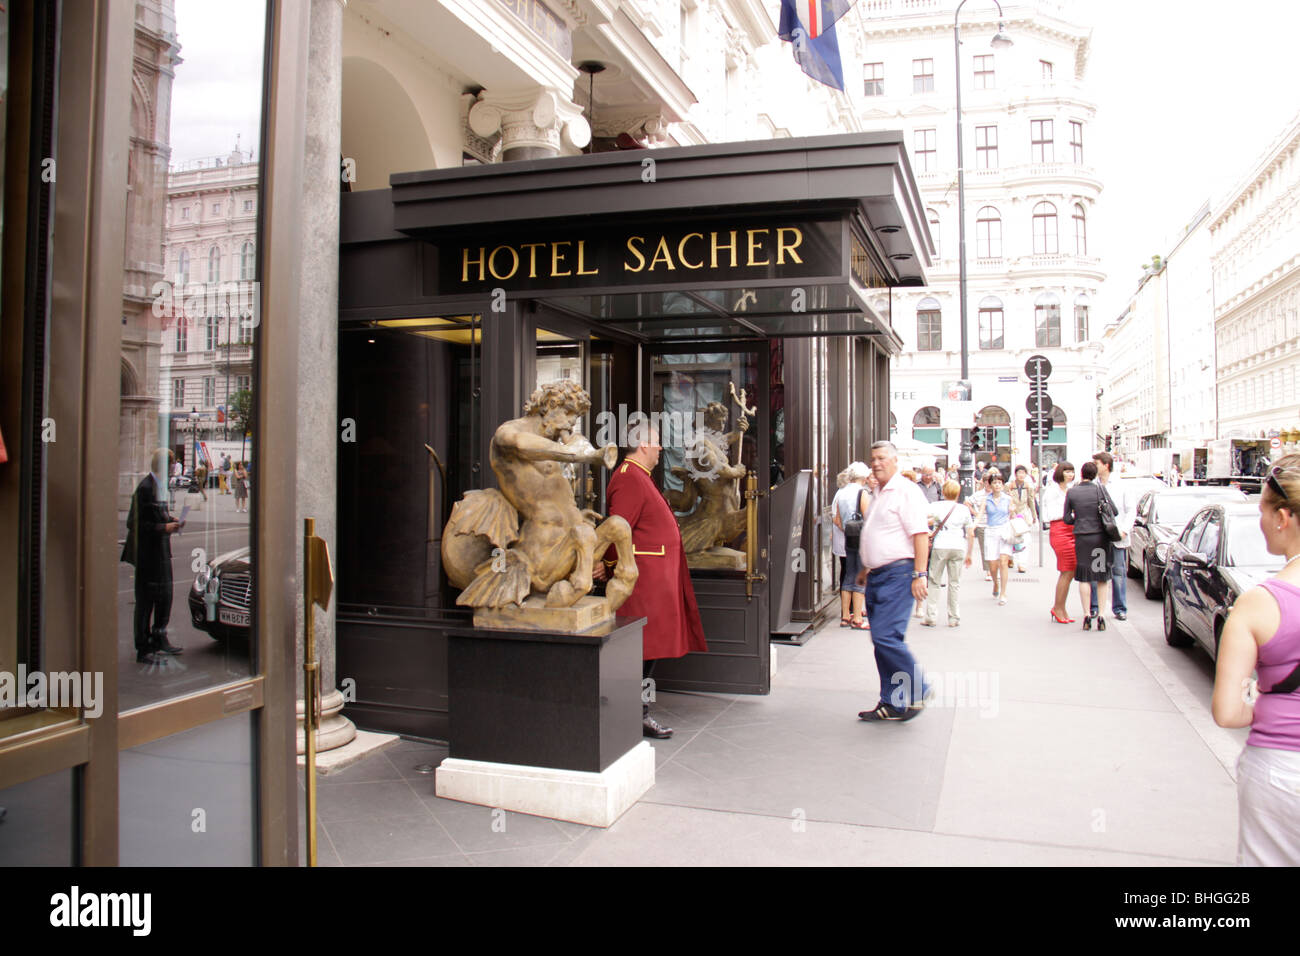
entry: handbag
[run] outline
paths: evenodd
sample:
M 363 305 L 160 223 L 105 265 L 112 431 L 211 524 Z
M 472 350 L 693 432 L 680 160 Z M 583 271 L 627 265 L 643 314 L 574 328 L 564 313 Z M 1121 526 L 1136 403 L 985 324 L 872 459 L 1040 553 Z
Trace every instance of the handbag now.
M 1105 490 L 1099 488 L 1098 513 L 1104 531 L 1108 539 L 1113 542 L 1119 541 L 1122 536 L 1115 519 L 1114 506 Z
M 864 516 L 861 510 L 861 496 L 867 492 L 863 489 L 859 494 L 857 505 L 854 513 L 850 519 L 844 523 L 843 529 L 846 548 L 858 548 L 862 529 L 864 524 Z
M 1027 534 L 1030 530 L 1029 521 L 1020 515 L 1016 515 L 1010 518 L 1009 523 L 1010 528 L 1014 536 L 1018 538 Z

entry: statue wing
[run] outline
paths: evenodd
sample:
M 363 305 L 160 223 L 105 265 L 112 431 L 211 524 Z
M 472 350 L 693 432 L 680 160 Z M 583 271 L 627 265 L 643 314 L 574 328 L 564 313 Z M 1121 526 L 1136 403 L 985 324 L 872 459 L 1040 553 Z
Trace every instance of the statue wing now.
M 470 490 L 454 506 L 448 524 L 454 534 L 483 535 L 496 547 L 505 548 L 517 540 L 519 532 L 518 515 L 514 508 L 498 489 Z

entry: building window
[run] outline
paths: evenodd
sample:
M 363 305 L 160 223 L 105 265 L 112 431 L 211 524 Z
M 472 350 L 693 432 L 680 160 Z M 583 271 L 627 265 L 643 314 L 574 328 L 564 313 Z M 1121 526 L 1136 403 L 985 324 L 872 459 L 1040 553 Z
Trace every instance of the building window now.
M 1053 120 L 1048 119 L 1044 120 L 1031 120 L 1031 162 L 1046 163 L 1054 162 L 1054 145 Z
M 1083 165 L 1083 123 L 1079 121 L 1070 121 L 1070 142 L 1072 153 L 1072 161 L 1076 164 Z
M 941 334 L 941 317 L 940 306 L 937 300 L 927 297 L 918 304 L 917 319 L 917 346 L 919 351 L 936 351 L 942 349 Z
M 253 343 L 253 328 L 251 324 L 251 319 L 245 319 L 241 317 L 237 317 L 231 320 L 235 322 L 238 330 L 237 335 L 237 343 L 241 345 L 248 345 Z
M 990 54 L 974 56 L 974 89 L 994 89 L 994 57 Z
M 220 282 L 220 253 L 217 247 L 213 246 L 210 250 L 208 260 L 208 275 L 207 280 L 211 285 Z
M 184 404 L 184 379 L 174 379 L 172 383 L 172 406 L 176 408 L 183 408 Z
M 247 375 L 238 375 L 236 378 L 236 391 L 251 391 L 251 376 Z
M 1004 315 L 1002 301 L 996 297 L 990 296 L 984 298 L 979 305 L 979 349 L 984 350 L 1004 349 Z
M 179 254 L 178 258 L 177 273 L 177 281 L 182 287 L 189 284 L 190 257 L 187 250 L 182 249 Z
M 212 211 L 211 209 L 213 215 L 221 215 L 222 211 L 222 203 L 218 202 L 212 204 Z
M 864 96 L 883 96 L 883 63 L 864 63 Z
M 997 259 L 1002 257 L 1001 232 L 1001 222 L 999 212 L 991 206 L 984 206 L 977 211 L 976 228 L 977 259 Z
M 915 158 L 916 167 L 918 172 L 929 172 L 937 169 L 937 129 L 919 129 L 914 132 Z
M 940 221 L 938 213 L 932 209 L 926 209 L 927 219 L 935 251 L 935 258 L 937 259 L 941 257 L 940 232 Z
M 250 199 L 243 201 L 243 213 L 252 213 L 254 206 L 254 201 Z
M 1081 295 L 1076 299 L 1075 308 L 1076 342 L 1081 344 L 1089 341 L 1089 304 L 1085 296 Z
M 181 220 L 186 221 L 190 220 L 190 206 L 185 206 L 181 208 Z
M 1034 254 L 1055 254 L 1059 251 L 1056 208 L 1049 202 L 1040 202 L 1033 208 L 1033 248 Z
M 996 169 L 998 165 L 998 139 L 996 126 L 977 126 L 975 132 L 977 159 L 977 169 Z
M 203 406 L 208 407 L 216 406 L 215 398 L 216 394 L 215 381 L 215 377 L 209 376 L 203 378 Z
M 177 318 L 176 333 L 176 341 L 175 352 L 184 354 L 187 350 L 187 319 L 182 315 Z
M 1036 347 L 1041 348 L 1061 346 L 1060 312 L 1059 300 L 1053 293 L 1046 293 L 1037 300 L 1035 307 L 1035 321 Z
M 247 242 L 242 245 L 240 264 L 240 280 L 250 281 L 254 278 L 255 262 L 255 251 L 253 242 Z
M 913 59 L 914 93 L 923 92 L 929 92 L 934 90 L 934 76 L 933 59 Z
M 1053 83 L 1053 65 L 1051 61 L 1039 60 L 1042 83 Z
M 215 351 L 218 346 L 218 319 L 214 317 L 208 317 L 206 320 L 206 341 L 205 348 L 209 351 Z
M 1076 203 L 1073 208 L 1073 217 L 1076 251 L 1076 255 L 1083 256 L 1087 255 L 1086 230 L 1086 216 L 1084 206 L 1080 203 Z

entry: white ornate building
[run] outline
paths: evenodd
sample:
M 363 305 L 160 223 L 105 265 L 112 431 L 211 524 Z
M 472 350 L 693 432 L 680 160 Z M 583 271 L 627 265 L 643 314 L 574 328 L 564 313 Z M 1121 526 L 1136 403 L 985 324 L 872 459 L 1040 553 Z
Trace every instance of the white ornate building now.
M 1044 450 L 1043 462 L 1086 459 L 1096 448 L 1100 332 L 1090 308 L 1103 277 L 1097 254 L 1088 247 L 1088 228 L 1102 184 L 1089 162 L 1089 137 L 1096 110 L 1085 89 L 1091 28 L 1069 17 L 1074 3 L 1049 1 L 1003 4 L 1011 48 L 990 47 L 998 23 L 993 4 L 968 5 L 961 13 L 961 79 L 967 247 L 969 368 L 978 423 L 998 426 L 998 462 L 1030 462 L 1031 447 L 1026 430 L 1028 383 L 1023 367 L 1032 354 L 1046 355 L 1053 365 L 1048 384 L 1055 426 Z M 956 0 L 861 0 L 838 26 L 846 74 L 855 107 L 865 128 L 903 128 L 912 146 L 911 162 L 921 189 L 938 255 L 926 289 L 894 291 L 892 321 L 907 346 L 894 365 L 892 407 L 899 436 L 943 443 L 944 433 L 936 427 L 942 382 L 960 377 L 960 346 L 957 176 L 953 22 Z M 956 462 L 959 434 L 953 430 L 950 460 Z M 987 448 L 976 457 L 989 461 Z
M 231 395 L 252 387 L 255 322 L 231 306 L 253 302 L 259 166 L 254 156 L 236 149 L 226 156 L 193 160 L 174 166 L 167 175 L 166 253 L 167 279 L 172 284 L 174 314 L 168 317 L 162 337 L 160 398 L 171 422 L 170 444 L 193 466 L 195 440 L 239 436 L 227 417 Z
M 1213 248 L 1214 330 L 1217 355 L 1218 437 L 1264 437 L 1275 431 L 1292 430 L 1300 415 L 1300 280 L 1300 118 L 1298 114 L 1283 130 L 1252 169 L 1217 208 L 1209 225 Z

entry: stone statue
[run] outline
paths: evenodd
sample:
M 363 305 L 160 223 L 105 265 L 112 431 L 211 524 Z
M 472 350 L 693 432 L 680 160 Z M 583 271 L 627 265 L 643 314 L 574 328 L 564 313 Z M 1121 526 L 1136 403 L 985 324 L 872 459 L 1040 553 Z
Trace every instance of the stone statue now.
M 463 589 L 456 604 L 477 608 L 475 623 L 549 630 L 582 630 L 611 617 L 632 591 L 637 575 L 629 524 L 621 516 L 605 519 L 590 509 L 579 510 L 564 466 L 582 462 L 612 468 L 618 459 L 616 444 L 597 450 L 574 426 L 591 405 L 587 394 L 575 383 L 564 381 L 538 387 L 525 405 L 523 417 L 501 424 L 490 444 L 490 463 L 501 488 L 470 491 L 454 506 L 442 537 L 443 566 L 452 584 Z M 602 599 L 591 596 L 593 559 L 614 544 L 620 564 Z
M 744 552 L 726 547 L 746 530 L 746 514 L 740 503 L 739 480 L 746 475 L 746 468 L 740 462 L 741 443 L 750 423 L 743 410 L 738 417 L 736 431 L 724 433 L 728 416 L 728 408 L 720 402 L 711 402 L 703 412 L 704 427 L 696 432 L 693 443 L 686 450 L 686 467 L 673 467 L 672 473 L 684 483 L 681 491 L 667 491 L 666 497 L 677 516 L 688 567 L 742 569 L 746 567 Z M 736 448 L 735 463 L 731 461 L 730 448 Z

